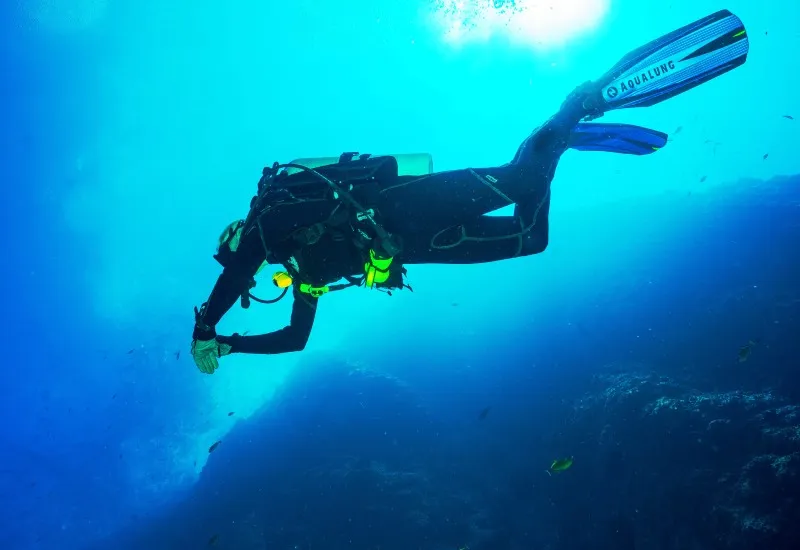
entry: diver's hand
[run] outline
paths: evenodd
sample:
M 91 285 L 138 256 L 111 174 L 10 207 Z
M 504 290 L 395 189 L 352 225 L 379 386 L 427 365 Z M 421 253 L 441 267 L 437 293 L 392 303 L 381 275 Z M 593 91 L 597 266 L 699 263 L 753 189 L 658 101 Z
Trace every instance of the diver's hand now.
M 206 374 L 213 374 L 219 367 L 218 358 L 227 355 L 231 353 L 231 346 L 218 341 L 216 337 L 209 340 L 205 340 L 193 339 L 191 347 L 191 353 L 195 363 L 199 370 Z

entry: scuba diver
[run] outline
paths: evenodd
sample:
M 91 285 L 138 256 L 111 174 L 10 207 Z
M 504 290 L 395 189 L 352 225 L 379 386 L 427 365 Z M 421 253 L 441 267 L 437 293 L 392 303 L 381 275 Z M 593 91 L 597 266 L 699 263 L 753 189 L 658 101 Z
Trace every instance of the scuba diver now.
M 742 21 L 725 9 L 650 42 L 625 56 L 599 80 L 581 85 L 566 98 L 559 111 L 521 144 L 512 161 L 499 167 L 473 168 L 433 173 L 430 155 L 400 155 L 376 156 L 345 153 L 338 158 L 305 160 L 265 167 L 246 218 L 230 224 L 223 234 L 215 257 L 224 268 L 206 302 L 196 311 L 191 350 L 196 366 L 209 375 L 218 368 L 218 358 L 231 353 L 276 354 L 303 350 L 309 338 L 320 298 L 326 293 L 359 286 L 387 291 L 409 288 L 405 280 L 406 266 L 418 264 L 465 264 L 493 262 L 541 253 L 548 245 L 550 188 L 560 156 L 568 149 L 642 155 L 653 153 L 666 144 L 667 134 L 635 126 L 589 122 L 612 110 L 655 105 L 745 63 L 750 46 Z M 245 308 L 253 301 L 272 304 L 291 290 L 294 301 L 289 326 L 264 335 L 217 335 L 215 326 L 238 299 Z M 256 275 L 267 263 L 282 266 L 271 280 L 282 294 L 268 301 L 252 295 Z M 514 204 L 513 216 L 486 216 L 490 212 Z

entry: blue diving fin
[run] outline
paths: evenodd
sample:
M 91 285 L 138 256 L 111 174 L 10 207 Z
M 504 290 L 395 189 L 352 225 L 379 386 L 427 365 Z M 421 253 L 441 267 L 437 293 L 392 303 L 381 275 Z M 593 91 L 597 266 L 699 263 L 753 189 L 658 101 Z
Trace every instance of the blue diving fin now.
M 727 10 L 721 10 L 653 41 L 631 52 L 624 57 L 598 81 L 602 98 L 598 107 L 602 112 L 618 109 L 650 106 L 675 96 L 733 69 L 745 63 L 749 50 L 749 40 L 744 26 L 739 18 Z
M 658 131 L 632 125 L 613 123 L 579 123 L 573 130 L 568 143 L 569 148 L 582 151 L 601 151 L 637 155 L 645 155 L 653 153 L 663 147 L 667 143 L 668 135 Z

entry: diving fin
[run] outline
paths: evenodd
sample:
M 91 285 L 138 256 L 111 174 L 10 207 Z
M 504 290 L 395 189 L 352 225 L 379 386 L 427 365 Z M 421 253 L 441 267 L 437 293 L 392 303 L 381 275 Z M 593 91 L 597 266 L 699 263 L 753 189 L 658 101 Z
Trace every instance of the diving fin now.
M 660 149 L 667 143 L 668 135 L 658 131 L 632 125 L 613 123 L 579 123 L 573 130 L 568 143 L 569 148 L 582 151 L 601 151 L 625 154 L 640 155 L 650 154 Z
M 741 65 L 745 62 L 749 51 L 749 42 L 745 28 L 739 18 L 727 10 L 721 10 L 653 41 L 631 52 L 624 57 L 597 82 L 602 96 L 598 110 L 604 112 L 616 109 L 651 106 L 677 95 Z

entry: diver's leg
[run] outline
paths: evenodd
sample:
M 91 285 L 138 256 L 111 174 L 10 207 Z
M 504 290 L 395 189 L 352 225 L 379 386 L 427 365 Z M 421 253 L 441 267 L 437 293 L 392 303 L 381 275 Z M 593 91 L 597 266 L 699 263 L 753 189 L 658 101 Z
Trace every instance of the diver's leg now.
M 400 177 L 396 184 L 382 189 L 380 210 L 387 229 L 403 238 L 404 263 L 482 263 L 542 252 L 547 247 L 550 187 L 559 159 L 567 148 L 572 129 L 589 111 L 583 103 L 594 88 L 589 83 L 578 88 L 567 98 L 559 112 L 525 140 L 510 163 L 499 167 L 468 169 L 437 173 L 421 177 Z M 514 216 L 486 216 L 489 212 L 515 204 Z
M 593 82 L 587 82 L 577 87 L 566 99 L 558 112 L 554 115 L 542 126 L 533 131 L 523 142 L 518 149 L 510 164 L 529 164 L 556 163 L 569 146 L 572 132 L 581 120 L 597 113 L 592 101 L 598 87 Z
M 404 240 L 401 261 L 406 265 L 435 263 L 444 264 L 465 264 L 486 263 L 535 254 L 543 252 L 548 245 L 550 196 L 548 192 L 537 200 L 530 196 L 515 206 L 514 216 L 484 216 L 435 232 L 415 232 Z
M 586 96 L 583 87 L 579 87 L 566 100 L 557 114 L 528 137 L 520 146 L 512 161 L 502 166 L 487 168 L 470 168 L 436 173 L 423 176 L 405 176 L 397 178 L 396 182 L 381 189 L 378 201 L 378 207 L 389 231 L 406 232 L 438 230 L 470 221 L 480 216 L 509 205 L 532 201 L 537 204 L 547 192 L 559 160 L 567 147 L 572 129 L 588 111 L 581 103 Z
M 422 181 L 418 178 L 412 179 L 402 193 L 394 197 L 406 202 L 407 206 L 382 209 L 384 223 L 387 230 L 401 238 L 402 244 L 401 262 L 408 264 L 427 263 L 466 264 L 490 262 L 542 252 L 547 246 L 549 229 L 550 183 L 556 163 L 543 167 L 520 163 L 494 168 L 456 171 L 434 174 Z M 511 205 L 515 204 L 514 215 L 494 216 L 484 214 Z M 514 192 L 512 197 L 505 193 L 510 190 Z
M 487 168 L 471 168 L 435 173 L 423 176 L 400 176 L 395 182 L 381 188 L 379 200 L 384 215 L 398 218 L 398 222 L 410 215 L 417 218 L 418 224 L 430 219 L 439 227 L 452 225 L 518 202 L 521 198 L 529 195 L 538 196 L 543 194 L 554 174 L 558 161 L 569 145 L 571 133 L 580 120 L 593 112 L 588 102 L 596 90 L 596 85 L 588 81 L 574 90 L 565 100 L 558 112 L 543 125 L 532 132 L 520 145 L 512 161 L 502 166 Z

